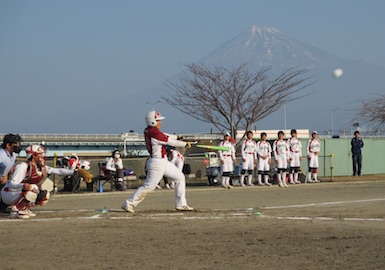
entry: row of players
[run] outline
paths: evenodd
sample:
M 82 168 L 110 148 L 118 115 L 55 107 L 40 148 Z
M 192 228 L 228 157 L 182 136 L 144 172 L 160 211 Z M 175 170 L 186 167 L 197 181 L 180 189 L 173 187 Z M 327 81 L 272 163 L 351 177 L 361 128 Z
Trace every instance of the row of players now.
M 4 139 L 0 154 L 0 184 L 5 184 L 1 190 L 1 199 L 4 204 L 11 207 L 11 218 L 28 218 L 36 215 L 30 211 L 30 206 L 43 205 L 49 200 L 50 192 L 42 186 L 44 178 L 50 174 L 67 175 L 73 174 L 75 170 L 60 168 L 53 168 L 45 164 L 45 149 L 39 145 L 31 145 L 26 148 L 27 161 L 17 165 L 11 179 L 7 178 L 8 173 L 15 163 L 17 153 L 21 151 L 20 143 L 21 139 L 19 135 L 7 134 Z M 166 145 L 177 147 L 191 147 L 191 143 L 178 140 L 177 136 L 164 133 L 160 131 L 162 122 L 165 118 L 158 112 L 152 111 L 145 116 L 147 127 L 144 131 L 146 146 L 150 156 L 146 163 L 147 173 L 145 183 L 134 192 L 122 205 L 122 209 L 127 212 L 134 213 L 134 208 L 144 200 L 146 196 L 156 188 L 163 176 L 168 178 L 175 183 L 175 207 L 177 211 L 196 211 L 187 204 L 185 176 L 180 169 L 168 160 L 167 156 Z M 262 135 L 261 140 L 257 145 L 252 139 L 249 132 L 248 137 L 242 147 L 244 153 L 242 153 L 243 161 L 242 169 L 243 181 L 245 173 L 253 169 L 257 156 L 260 161 L 258 165 L 259 175 L 265 175 L 269 171 L 271 151 L 271 146 L 266 140 L 266 134 Z M 283 132 L 278 132 L 278 138 L 273 145 L 274 156 L 278 166 L 279 174 L 278 178 L 280 186 L 285 186 L 284 180 L 288 162 L 292 163 L 291 168 L 295 167 L 299 168 L 299 163 L 297 157 L 300 158 L 299 141 L 297 141 L 297 148 L 292 146 L 283 139 Z M 229 151 L 220 151 L 223 175 L 223 185 L 229 187 L 230 174 L 233 170 L 233 162 L 235 158 L 235 148 L 230 142 L 230 137 L 228 133 L 220 146 L 228 147 Z M 318 166 L 318 153 L 320 149 L 320 143 L 317 137 L 317 133 L 313 131 L 312 138 L 308 144 L 309 169 L 317 181 L 316 174 Z M 263 153 L 263 145 L 267 147 Z M 312 180 L 308 174 L 308 181 Z
M 294 128 L 291 132 L 291 138 L 284 140 L 284 131 L 278 131 L 278 137 L 274 142 L 272 148 L 268 141 L 266 132 L 261 133 L 261 140 L 256 143 L 253 139 L 253 131 L 247 131 L 247 137 L 243 142 L 241 146 L 242 159 L 240 181 L 240 186 L 245 186 L 244 179 L 247 174 L 248 185 L 252 185 L 253 168 L 257 167 L 258 173 L 257 177 L 258 185 L 271 185 L 268 181 L 271 162 L 272 160 L 272 153 L 277 166 L 277 171 L 278 185 L 281 187 L 287 187 L 286 180 L 286 176 L 288 169 L 288 164 L 290 168 L 289 181 L 292 185 L 301 183 L 298 179 L 302 157 L 302 144 L 297 136 L 297 132 Z M 230 181 L 230 177 L 234 170 L 234 165 L 236 161 L 234 144 L 231 141 L 230 133 L 226 132 L 224 136 L 224 140 L 218 145 L 229 149 L 219 151 L 222 168 L 222 187 L 227 188 L 232 188 Z M 307 153 L 308 165 L 309 170 L 306 177 L 305 182 L 320 182 L 317 178 L 317 170 L 319 166 L 318 156 L 320 149 L 320 143 L 317 132 L 313 131 L 311 139 L 307 143 L 306 149 Z

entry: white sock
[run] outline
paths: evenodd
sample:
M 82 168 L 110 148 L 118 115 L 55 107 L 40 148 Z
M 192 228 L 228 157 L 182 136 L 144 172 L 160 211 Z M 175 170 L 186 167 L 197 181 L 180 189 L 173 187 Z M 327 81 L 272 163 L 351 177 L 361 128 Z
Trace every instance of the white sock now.
M 251 185 L 252 183 L 252 178 L 253 180 L 252 174 L 249 174 L 248 177 L 248 184 Z
M 262 176 L 261 174 L 258 174 L 258 184 L 261 185 L 262 185 L 262 180 L 261 182 Z
M 296 173 L 298 172 L 294 173 L 294 182 L 297 182 L 298 180 L 298 173 Z
M 244 185 L 244 181 L 245 175 L 241 175 L 240 177 L 240 181 L 239 179 L 240 182 L 240 185 Z
M 265 184 L 269 184 L 268 180 L 269 176 L 268 175 L 264 175 L 264 180 Z
M 291 173 L 290 172 L 289 177 L 290 183 L 293 183 L 293 174 Z

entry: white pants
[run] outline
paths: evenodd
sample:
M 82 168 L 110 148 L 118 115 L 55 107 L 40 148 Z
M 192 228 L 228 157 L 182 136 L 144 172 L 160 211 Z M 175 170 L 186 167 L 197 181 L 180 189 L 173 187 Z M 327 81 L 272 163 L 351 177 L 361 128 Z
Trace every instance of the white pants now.
M 261 157 L 259 158 L 258 159 L 258 163 L 257 167 L 258 171 L 270 171 L 270 169 L 269 158 L 263 159 Z
M 1 198 L 3 202 L 7 205 L 12 205 L 16 203 L 19 199 L 22 193 L 22 189 L 8 189 L 8 182 L 7 182 L 1 191 Z M 8 191 L 4 191 L 6 190 L 8 190 Z
M 225 156 L 224 159 L 224 164 L 222 164 L 222 172 L 233 172 L 234 170 L 233 161 L 231 156 Z
M 290 163 L 290 167 L 300 167 L 301 165 L 300 159 L 301 153 L 299 152 L 295 153 L 297 152 L 290 152 L 290 159 L 291 157 Z
M 184 161 L 180 160 L 178 160 L 175 162 L 175 166 L 181 171 L 183 170 Z
M 181 170 L 180 170 L 172 163 L 165 158 L 149 158 L 146 165 L 147 171 L 147 176 L 144 184 L 138 188 L 130 198 L 124 202 L 123 206 L 128 205 L 136 206 L 143 201 L 147 194 L 153 191 L 159 183 L 164 176 L 171 180 L 175 182 L 175 197 L 176 207 L 179 207 L 187 205 L 186 196 L 185 198 L 186 188 L 185 177 Z
M 276 158 L 278 162 L 277 163 L 277 168 L 280 169 L 287 169 L 287 164 L 288 166 L 287 159 L 287 155 L 285 154 L 280 154 L 279 156 L 278 154 Z
M 309 155 L 310 159 L 308 159 L 308 167 L 311 168 L 318 168 L 319 166 L 319 162 L 318 155 L 313 154 L 315 153 L 310 153 Z
M 254 155 L 252 154 L 246 154 L 245 159 L 247 160 L 242 162 L 242 167 L 240 167 L 244 170 L 253 170 L 254 168 Z

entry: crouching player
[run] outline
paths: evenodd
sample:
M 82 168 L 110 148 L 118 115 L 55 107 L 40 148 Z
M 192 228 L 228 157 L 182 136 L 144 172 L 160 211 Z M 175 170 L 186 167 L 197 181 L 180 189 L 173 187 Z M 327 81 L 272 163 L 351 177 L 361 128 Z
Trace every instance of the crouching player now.
M 68 175 L 73 173 L 73 170 L 65 169 L 56 169 L 45 165 L 45 158 L 44 160 L 45 149 L 39 145 L 29 145 L 26 149 L 27 162 L 20 163 L 16 167 L 13 175 L 11 179 L 9 179 L 1 191 L 1 195 L 3 202 L 11 207 L 10 218 L 17 218 L 26 219 L 37 215 L 29 210 L 31 206 L 40 205 L 44 205 L 50 197 L 49 191 L 42 189 L 41 185 L 43 181 L 49 174 Z

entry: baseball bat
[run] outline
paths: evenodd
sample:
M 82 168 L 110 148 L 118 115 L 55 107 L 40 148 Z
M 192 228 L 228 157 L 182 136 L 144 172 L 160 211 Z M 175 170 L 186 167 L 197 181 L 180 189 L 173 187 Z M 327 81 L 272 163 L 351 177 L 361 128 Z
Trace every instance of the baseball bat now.
M 195 147 L 208 149 L 215 150 L 229 151 L 229 148 L 227 147 L 218 146 L 206 145 L 195 145 L 197 146 Z

